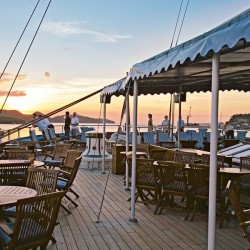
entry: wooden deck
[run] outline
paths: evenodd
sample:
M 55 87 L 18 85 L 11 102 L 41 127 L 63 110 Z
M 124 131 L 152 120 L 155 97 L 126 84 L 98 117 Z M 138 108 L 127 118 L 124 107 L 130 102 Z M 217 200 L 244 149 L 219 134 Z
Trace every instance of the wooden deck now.
M 188 221 L 184 221 L 185 211 L 179 207 L 174 209 L 168 208 L 164 209 L 161 215 L 153 215 L 154 207 L 150 205 L 146 206 L 141 203 L 136 203 L 136 213 L 137 223 L 133 223 L 129 222 L 130 210 L 129 211 L 130 204 L 127 200 L 130 194 L 124 190 L 122 176 L 110 174 L 105 197 L 99 223 L 96 223 L 98 214 L 106 181 L 108 174 L 101 174 L 101 170 L 92 170 L 94 171 L 80 169 L 78 173 L 74 188 L 80 194 L 80 198 L 76 199 L 79 205 L 76 209 L 72 204 L 68 206 L 72 212 L 71 216 L 61 209 L 59 216 L 59 220 L 60 224 L 56 226 L 54 233 L 57 243 L 55 244 L 50 243 L 47 249 L 152 249 L 172 249 L 176 250 L 185 249 L 207 249 L 207 216 L 196 214 L 193 222 Z M 217 226 L 216 237 L 216 249 L 248 249 L 249 245 L 247 240 L 243 238 L 241 228 L 233 217 L 229 222 L 225 221 L 224 226 L 221 230 Z

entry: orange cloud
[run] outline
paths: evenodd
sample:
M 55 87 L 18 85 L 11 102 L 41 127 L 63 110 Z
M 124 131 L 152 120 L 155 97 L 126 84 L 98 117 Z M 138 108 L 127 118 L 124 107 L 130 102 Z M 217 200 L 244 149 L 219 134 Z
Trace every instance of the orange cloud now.
M 44 75 L 47 79 L 48 78 L 50 77 L 50 73 L 49 72 L 45 72 Z
M 0 83 L 11 82 L 13 82 L 15 78 L 15 75 L 11 73 L 4 73 L 1 79 L 0 78 Z M 27 75 L 18 75 L 16 80 L 23 80 L 27 79 Z
M 16 91 L 12 91 L 9 96 L 16 96 L 14 97 L 26 96 L 26 92 L 25 91 L 21 91 L 17 90 Z M 0 96 L 7 96 L 8 92 L 9 91 L 0 91 Z
M 18 75 L 17 80 L 23 80 L 27 79 L 27 75 Z
M 8 78 L 1 78 L 0 81 L 0 83 L 9 82 L 11 80 Z

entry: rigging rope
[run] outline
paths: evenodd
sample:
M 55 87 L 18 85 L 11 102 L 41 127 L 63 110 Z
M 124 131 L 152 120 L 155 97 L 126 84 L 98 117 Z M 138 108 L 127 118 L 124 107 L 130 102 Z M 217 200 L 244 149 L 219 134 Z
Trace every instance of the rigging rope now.
M 182 21 L 180 29 L 178 35 L 175 46 L 177 45 L 179 39 L 180 33 L 182 29 L 183 24 L 186 14 L 189 3 L 189 0 L 187 2 L 187 3 L 186 7 Z
M 44 13 L 42 18 L 34 35 L 29 47 L 21 64 L 18 71 L 12 84 L 10 90 L 9 90 L 4 102 L 1 108 L 0 113 L 1 114 L 7 100 L 15 83 L 18 76 L 25 61 L 28 54 L 33 43 L 35 38 L 42 23 L 47 12 L 52 0 L 50 0 Z
M 173 41 L 174 39 L 177 26 L 178 22 L 179 22 L 179 18 L 180 14 L 182 8 L 183 0 L 181 2 L 181 4 L 179 10 L 179 11 L 176 23 L 173 35 L 171 43 L 170 48 L 172 48 Z
M 23 35 L 25 31 L 28 26 L 31 19 L 40 1 L 41 0 L 38 0 L 38 1 L 28 21 L 25 26 L 25 27 L 22 32 L 20 37 L 19 37 L 18 41 L 15 46 L 5 66 L 0 76 L 0 80 L 2 78 L 3 74 L 4 74 L 7 67 L 17 47 L 22 38 Z
M 102 91 L 104 89 L 100 89 L 88 95 L 73 102 L 66 105 L 51 112 L 46 114 L 40 118 L 36 119 L 31 121 L 9 130 L 7 130 L 1 133 L 1 138 L 3 138 L 11 134 L 16 133 L 16 132 L 28 127 L 43 119 L 51 116 L 66 109 L 91 97 Z
M 96 223 L 100 223 L 100 216 L 102 209 L 103 204 L 105 196 L 105 194 L 107 187 L 108 182 L 110 174 L 111 166 L 111 164 L 109 164 L 108 174 L 107 177 L 105 185 L 103 194 L 102 198 L 101 203 L 97 217 L 97 219 Z M 129 98 L 129 93 L 131 80 L 129 83 L 128 89 L 125 96 L 124 102 L 125 104 L 126 98 Z M 123 117 L 122 113 L 121 116 L 119 126 L 121 126 L 122 121 Z M 117 129 L 117 134 L 115 144 L 117 144 L 118 136 L 118 131 Z M 125 111 L 128 112 L 128 110 Z M 129 131 L 125 132 L 128 133 L 128 132 Z M 123 113 L 124 109 L 122 112 Z M 124 104 L 123 105 L 124 107 Z

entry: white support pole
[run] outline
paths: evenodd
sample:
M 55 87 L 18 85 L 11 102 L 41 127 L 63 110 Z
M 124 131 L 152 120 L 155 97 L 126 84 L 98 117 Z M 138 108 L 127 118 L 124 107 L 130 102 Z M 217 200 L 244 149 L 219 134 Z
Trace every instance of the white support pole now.
M 136 152 L 137 126 L 137 114 L 138 106 L 137 108 L 138 102 L 138 84 L 137 80 L 134 80 L 133 99 L 133 126 L 132 145 L 132 172 L 131 191 L 131 205 L 130 216 L 129 221 L 133 222 L 137 222 L 137 220 L 135 217 L 135 196 L 136 186 L 135 188 L 136 180 Z
M 102 161 L 102 174 L 103 174 L 107 173 L 105 171 L 105 160 L 106 144 L 106 140 L 105 142 L 106 138 L 105 136 L 106 132 L 106 95 L 104 95 L 103 111 L 103 146 Z
M 176 94 L 173 94 L 172 105 L 172 127 L 171 131 L 172 135 L 171 133 L 172 139 L 173 142 L 174 140 L 174 121 L 175 123 L 174 119 L 175 107 L 174 95 Z
M 178 121 L 178 130 L 177 132 L 178 136 L 178 149 L 180 149 L 180 131 L 181 125 L 180 127 L 181 123 L 181 98 L 182 86 L 180 86 L 179 89 L 179 107 L 178 118 L 179 116 Z
M 126 97 L 126 152 L 130 151 L 129 150 L 129 128 L 130 116 L 129 99 L 129 94 L 127 94 Z M 126 162 L 126 184 L 125 189 L 126 191 L 130 191 L 129 184 L 129 168 L 127 160 Z
M 212 61 L 212 87 L 211 110 L 211 126 L 210 159 L 209 192 L 209 210 L 208 233 L 208 250 L 215 250 L 215 243 L 216 221 L 216 198 L 217 176 L 217 141 L 218 119 L 218 113 L 219 79 L 219 63 L 220 63 L 218 54 L 214 54 Z

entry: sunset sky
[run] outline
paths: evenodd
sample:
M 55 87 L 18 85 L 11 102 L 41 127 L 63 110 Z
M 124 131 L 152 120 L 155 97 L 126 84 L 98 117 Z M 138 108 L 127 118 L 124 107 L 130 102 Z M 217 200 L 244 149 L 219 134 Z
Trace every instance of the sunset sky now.
M 46 113 L 50 112 L 89 94 L 124 77 L 132 65 L 170 48 L 171 41 L 180 6 L 182 0 L 53 0 L 43 22 L 4 108 L 8 110 L 16 109 L 24 113 L 32 113 L 37 110 Z M 179 44 L 212 29 L 250 7 L 250 0 L 190 0 L 185 19 L 178 43 Z M 1 6 L 0 22 L 1 26 L 0 73 L 3 70 L 38 0 L 0 0 Z M 0 82 L 0 105 L 1 107 L 17 73 L 49 1 L 50 0 L 41 0 L 39 5 L 15 53 Z M 145 123 L 147 119 L 147 114 L 152 112 L 154 124 L 160 124 L 165 114 L 168 114 L 170 95 L 139 96 L 139 102 L 138 123 Z M 226 121 L 231 115 L 239 113 L 250 113 L 249 106 L 249 93 L 235 92 L 220 92 L 219 121 Z M 187 94 L 187 102 L 183 104 L 183 117 L 185 120 L 191 106 L 191 115 L 190 122 L 210 122 L 210 93 Z M 79 114 L 92 117 L 98 117 L 100 112 L 99 94 L 69 109 L 71 113 L 75 111 Z M 124 97 L 112 97 L 112 101 L 107 107 L 107 118 L 119 122 Z M 177 30 L 177 36 L 187 0 L 184 0 L 181 16 Z

